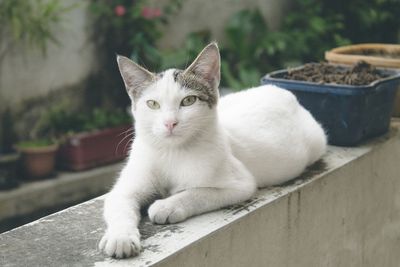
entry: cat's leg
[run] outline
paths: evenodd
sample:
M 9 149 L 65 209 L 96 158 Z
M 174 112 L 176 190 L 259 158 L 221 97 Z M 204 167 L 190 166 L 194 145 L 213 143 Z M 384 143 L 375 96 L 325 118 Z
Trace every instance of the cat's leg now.
M 256 190 L 255 184 L 251 182 L 247 183 L 248 184 L 243 183 L 239 186 L 224 188 L 214 188 L 210 187 L 198 188 L 193 188 L 180 192 L 165 199 L 158 200 L 151 205 L 148 211 L 150 220 L 155 223 L 159 224 L 174 223 L 182 221 L 191 216 L 214 210 L 250 199 Z
M 119 258 L 134 256 L 140 253 L 140 234 L 138 230 L 138 226 L 140 219 L 140 207 L 147 203 L 154 195 L 155 189 L 150 182 L 151 178 L 146 176 L 143 170 L 138 171 L 132 168 L 128 164 L 122 172 L 115 186 L 106 197 L 104 205 L 104 218 L 106 222 L 107 229 L 99 244 L 99 249 L 104 252 L 109 256 Z
M 255 179 L 248 169 L 236 158 L 232 156 L 226 159 L 225 164 L 217 169 L 214 185 L 212 184 L 206 187 L 189 188 L 183 191 L 177 193 L 165 199 L 158 200 L 151 205 L 148 211 L 149 217 L 151 221 L 158 224 L 173 223 L 180 222 L 191 216 L 214 210 L 250 199 L 256 191 L 257 187 Z

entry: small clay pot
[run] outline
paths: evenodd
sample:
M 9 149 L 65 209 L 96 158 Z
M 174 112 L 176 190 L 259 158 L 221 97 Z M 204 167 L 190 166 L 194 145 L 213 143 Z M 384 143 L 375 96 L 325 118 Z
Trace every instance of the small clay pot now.
M 58 144 L 42 147 L 32 147 L 26 148 L 22 147 L 18 147 L 18 149 L 21 153 L 22 160 L 22 164 L 26 177 L 30 179 L 36 179 L 45 178 L 50 176 L 54 173 L 55 165 L 56 153 L 58 149 Z

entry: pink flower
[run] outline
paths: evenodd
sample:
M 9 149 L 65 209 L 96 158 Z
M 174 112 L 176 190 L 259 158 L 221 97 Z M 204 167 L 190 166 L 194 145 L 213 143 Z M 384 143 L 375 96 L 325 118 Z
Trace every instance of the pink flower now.
M 126 11 L 126 8 L 122 5 L 117 5 L 114 10 L 114 12 L 117 16 L 121 16 L 125 15 Z
M 161 9 L 157 8 L 144 7 L 142 10 L 141 14 L 144 18 L 149 19 L 151 19 L 159 17 L 163 14 L 162 13 Z
M 154 8 L 153 11 L 153 17 L 160 17 L 162 14 L 162 12 L 160 8 Z

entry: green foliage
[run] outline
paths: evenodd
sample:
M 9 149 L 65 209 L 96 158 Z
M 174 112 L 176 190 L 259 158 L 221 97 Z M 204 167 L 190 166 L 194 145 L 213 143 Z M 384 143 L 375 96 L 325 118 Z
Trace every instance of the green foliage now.
M 39 132 L 43 133 L 47 133 L 47 135 L 54 136 L 58 138 L 65 135 L 96 130 L 132 123 L 132 119 L 130 115 L 122 110 L 114 110 L 94 109 L 88 112 L 71 112 L 62 107 L 55 107 L 48 112 L 38 124 Z
M 161 54 L 161 65 L 160 69 L 165 69 L 174 67 L 175 68 L 179 68 L 183 69 L 187 67 L 191 63 L 190 60 L 193 60 L 209 41 L 210 39 L 210 31 L 200 31 L 198 32 L 190 33 L 187 37 L 185 42 L 182 48 L 176 50 L 168 51 L 163 51 Z
M 286 14 L 278 31 L 270 31 L 264 19 L 259 11 L 245 10 L 238 12 L 229 20 L 225 30 L 226 36 L 225 46 L 221 47 L 222 61 L 221 65 L 222 73 L 222 85 L 235 89 L 241 89 L 259 84 L 259 79 L 266 73 L 270 71 L 293 66 L 312 61 L 320 61 L 324 59 L 324 52 L 336 47 L 353 43 L 369 42 L 400 43 L 400 1 L 392 0 L 355 0 L 349 1 L 341 0 L 337 1 L 319 0 L 295 0 L 292 9 Z
M 2 0 L 0 3 L 0 32 L 1 36 L 9 36 L 12 42 L 26 44 L 31 47 L 39 47 L 44 53 L 46 50 L 47 41 L 58 43 L 53 32 L 54 26 L 60 23 L 62 15 L 76 6 L 77 5 L 72 5 L 66 6 L 62 4 L 60 0 L 37 0 L 33 1 L 29 0 Z
M 92 0 L 90 7 L 92 12 L 98 20 L 96 22 L 98 41 L 107 54 L 120 54 L 128 56 L 135 61 L 141 63 L 145 62 L 150 69 L 159 68 L 160 60 L 161 55 L 156 47 L 156 42 L 162 35 L 159 29 L 160 25 L 167 22 L 167 16 L 175 12 L 181 7 L 181 0 L 170 0 L 164 8 L 158 7 L 150 7 L 147 0 Z
M 130 104 L 129 99 L 126 94 L 122 80 L 118 70 L 115 58 L 115 54 L 127 56 L 151 70 L 155 70 L 159 69 L 161 62 L 161 55 L 156 46 L 157 41 L 161 38 L 162 34 L 158 27 L 167 22 L 167 17 L 175 12 L 180 8 L 182 0 L 170 0 L 167 5 L 163 3 L 156 7 L 154 2 L 150 3 L 146 0 L 90 0 L 90 10 L 95 19 L 93 36 L 98 46 L 100 52 L 99 57 L 102 67 L 99 72 L 93 80 L 93 88 L 98 100 L 96 106 L 103 105 L 125 107 Z M 94 99 L 90 96 L 89 101 Z
M 91 114 L 89 112 L 89 117 L 83 118 L 82 131 L 89 131 L 97 129 L 102 129 L 110 127 L 113 127 L 125 124 L 129 124 L 132 123 L 132 119 L 125 111 L 119 110 L 110 111 L 99 109 L 94 109 Z
M 325 51 L 337 46 L 345 45 L 350 43 L 349 39 L 341 34 L 345 26 L 343 22 L 343 15 L 339 13 L 328 14 L 324 14 L 324 1 L 308 0 L 299 0 L 295 2 L 294 11 L 290 12 L 283 21 L 281 29 L 277 37 L 281 42 L 285 43 L 286 51 L 280 51 L 271 55 L 277 59 L 273 63 L 279 66 L 282 66 L 289 61 L 293 59 L 298 62 L 322 60 Z
M 222 84 L 235 89 L 240 89 L 257 85 L 262 75 L 270 71 L 285 67 L 299 64 L 305 61 L 321 60 L 324 52 L 333 47 L 349 43 L 348 39 L 344 38 L 337 34 L 343 27 L 343 23 L 340 22 L 341 16 L 337 15 L 326 17 L 319 15 L 319 6 L 312 1 L 306 0 L 301 1 L 302 7 L 301 12 L 296 9 L 285 16 L 281 30 L 277 31 L 269 31 L 266 23 L 259 11 L 243 10 L 232 17 L 228 23 L 226 30 L 226 35 L 227 39 L 226 44 L 222 49 L 222 59 L 227 62 L 222 62 Z
M 290 49 L 285 50 L 285 57 L 278 54 L 279 58 L 284 58 L 273 63 L 281 67 L 287 61 L 291 59 L 295 59 L 301 62 L 322 60 L 325 51 L 335 47 L 353 43 L 373 42 L 392 43 L 399 43 L 400 37 L 400 1 L 394 0 L 355 0 L 349 1 L 341 0 L 337 1 L 319 0 L 297 0 L 294 4 L 293 11 L 288 14 L 283 21 L 283 24 L 279 32 L 285 35 L 277 38 L 289 44 Z
M 345 27 L 338 33 L 349 39 L 354 43 L 373 42 L 400 43 L 400 1 L 396 0 L 356 0 L 348 1 L 344 0 L 332 1 L 324 0 L 321 6 L 321 14 L 328 16 L 332 16 L 335 14 L 342 14 L 342 22 Z M 312 2 L 320 2 L 315 0 Z
M 321 61 L 324 57 L 324 52 L 338 46 L 354 43 L 369 42 L 398 43 L 400 39 L 400 1 L 394 0 L 355 0 L 349 1 L 341 0 L 337 1 L 319 0 L 296 0 L 292 9 L 283 19 L 281 27 L 279 31 L 266 33 L 267 37 L 263 45 L 270 51 L 269 56 L 271 65 L 276 68 L 281 68 L 294 63 L 300 63 L 314 61 Z
M 255 64 L 267 58 L 267 53 L 264 48 L 260 45 L 265 37 L 264 33 L 266 28 L 266 25 L 261 15 L 258 11 L 250 11 L 246 10 L 240 12 L 231 18 L 226 28 L 226 46 L 220 47 L 222 63 L 221 64 L 222 86 L 226 86 L 238 90 L 246 87 L 258 85 L 263 69 L 258 68 L 259 66 Z M 174 51 L 164 52 L 162 58 L 162 70 L 169 67 L 186 68 L 197 55 L 211 39 L 209 31 L 201 31 L 189 34 L 183 47 Z
M 267 61 L 268 52 L 266 47 L 263 45 L 266 37 L 265 33 L 267 26 L 260 12 L 258 11 L 243 10 L 235 15 L 229 20 L 225 30 L 226 36 L 226 42 L 225 46 L 221 47 L 221 53 L 222 61 L 221 65 L 222 85 L 238 90 L 247 87 L 259 85 L 259 80 L 265 68 L 262 63 Z
M 18 143 L 17 146 L 19 148 L 28 148 L 45 147 L 50 146 L 56 144 L 56 141 L 55 141 L 51 139 L 36 139 L 38 140 L 27 141 L 23 141 Z

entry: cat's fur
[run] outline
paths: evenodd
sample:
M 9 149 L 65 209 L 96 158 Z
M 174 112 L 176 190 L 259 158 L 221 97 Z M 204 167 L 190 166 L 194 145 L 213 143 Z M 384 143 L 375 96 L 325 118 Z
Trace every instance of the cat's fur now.
M 157 195 L 163 197 L 154 202 L 148 210 L 150 221 L 159 224 L 180 222 L 191 216 L 213 210 L 249 199 L 255 193 L 256 188 L 282 183 L 301 174 L 305 167 L 316 161 L 326 152 L 326 137 L 322 128 L 304 108 L 299 104 L 294 95 L 287 91 L 274 86 L 261 86 L 225 96 L 219 100 L 218 86 L 220 79 L 220 58 L 217 45 L 213 43 L 206 47 L 192 64 L 184 71 L 171 69 L 157 75 L 151 73 L 124 57 L 118 56 L 118 64 L 129 95 L 132 101 L 132 111 L 135 118 L 135 128 L 136 134 L 128 161 L 114 187 L 106 197 L 104 209 L 104 215 L 107 226 L 106 232 L 99 244 L 100 249 L 110 256 L 120 258 L 135 255 L 140 252 L 140 235 L 137 227 L 140 219 L 140 207 L 150 203 Z M 180 106 L 182 99 L 190 94 L 198 97 L 197 101 L 189 106 Z M 146 104 L 149 99 L 159 102 L 159 109 L 152 109 Z

